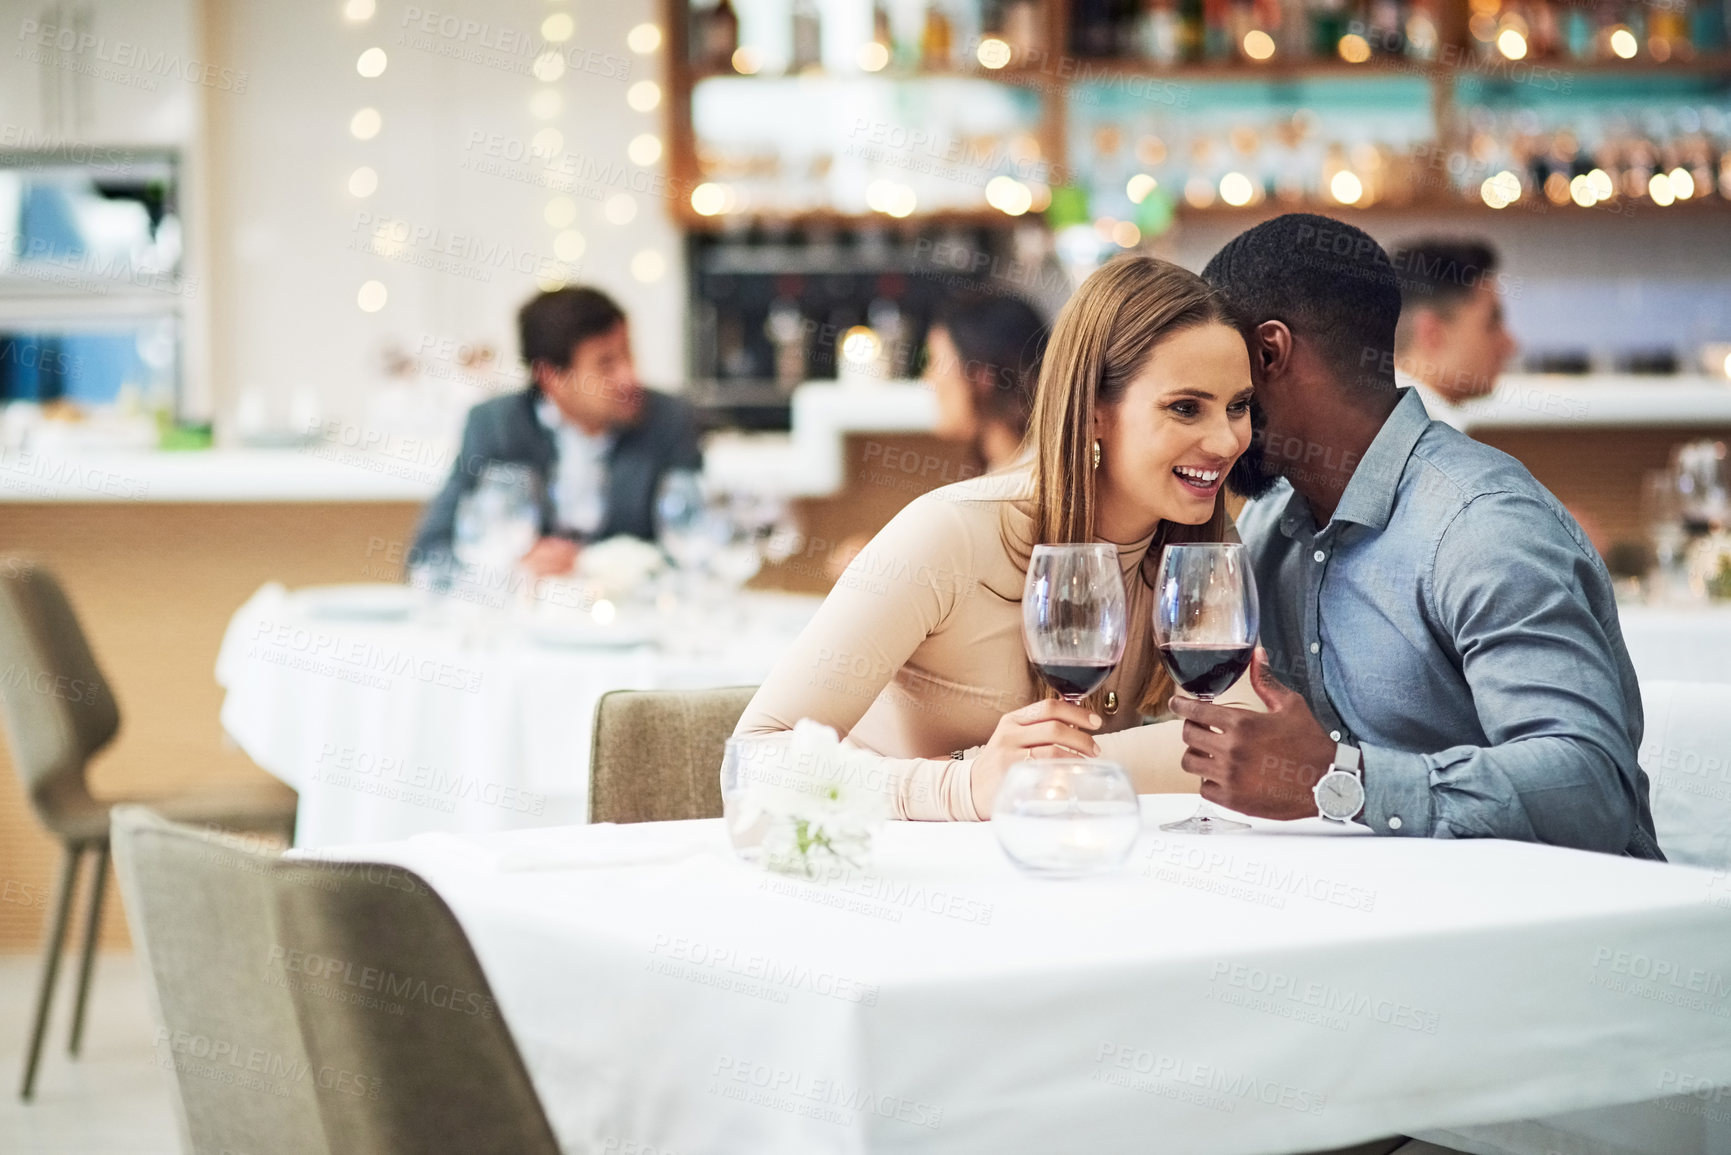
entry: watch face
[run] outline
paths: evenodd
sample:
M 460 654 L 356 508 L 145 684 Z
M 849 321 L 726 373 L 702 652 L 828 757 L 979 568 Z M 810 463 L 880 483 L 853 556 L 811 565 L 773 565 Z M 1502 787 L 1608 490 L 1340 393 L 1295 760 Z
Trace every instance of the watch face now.
M 1314 790 L 1315 796 L 1320 813 L 1325 817 L 1339 821 L 1348 821 L 1362 809 L 1364 798 L 1363 786 L 1357 776 L 1337 769 L 1332 769 L 1319 780 Z

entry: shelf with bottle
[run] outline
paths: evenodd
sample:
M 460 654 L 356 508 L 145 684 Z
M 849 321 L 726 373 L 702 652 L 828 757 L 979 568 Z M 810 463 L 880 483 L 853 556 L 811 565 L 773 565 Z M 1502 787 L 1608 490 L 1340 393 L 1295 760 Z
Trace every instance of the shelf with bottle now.
M 1613 212 L 1731 206 L 1731 90 L 1706 78 L 1683 76 L 1634 78 L 1598 76 L 1579 79 L 1566 93 L 1487 83 L 1476 77 L 1461 77 L 1455 84 L 1456 113 L 1446 167 L 1456 191 L 1497 211 L 1513 207 L 1590 208 Z
M 1443 73 L 1524 63 L 1564 63 L 1577 71 L 1639 69 L 1663 66 L 1731 72 L 1731 4 L 1724 0 L 1607 0 L 1597 4 L 1584 0 L 1147 0 L 1127 5 L 1109 0 L 1075 0 L 1068 28 L 1070 51 L 1109 68 L 1129 72 L 1265 75 L 1275 71 L 1331 73 L 1388 69 Z
M 693 235 L 688 241 L 691 295 L 690 376 L 710 383 L 718 397 L 763 397 L 767 383 L 785 392 L 806 381 L 832 379 L 897 380 L 918 376 L 926 331 L 939 303 L 968 288 L 989 286 L 999 292 L 1037 289 L 1049 249 L 1044 231 L 1007 229 L 996 227 L 938 225 L 924 220 L 918 225 L 761 225 L 739 230 L 737 235 Z
M 1043 0 L 834 0 L 821 6 L 817 0 L 719 0 L 711 4 L 690 3 L 684 11 L 688 20 L 686 66 L 694 79 L 712 76 L 869 75 L 892 77 L 937 76 L 986 76 L 1009 78 L 1038 72 L 1038 62 L 1047 56 L 1051 11 Z
M 959 77 L 895 80 L 855 77 L 717 78 L 698 83 L 691 96 L 693 167 L 689 209 L 696 219 L 747 216 L 880 215 L 898 219 L 918 215 L 1040 211 L 1051 147 L 1044 138 L 1048 110 L 1045 95 L 1021 87 Z M 1013 191 L 1021 203 L 1008 202 Z

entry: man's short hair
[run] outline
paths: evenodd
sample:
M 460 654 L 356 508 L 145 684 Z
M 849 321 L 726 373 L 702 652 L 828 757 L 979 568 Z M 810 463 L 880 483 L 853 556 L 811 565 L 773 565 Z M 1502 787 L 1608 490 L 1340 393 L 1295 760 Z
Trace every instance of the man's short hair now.
M 521 308 L 517 316 L 521 357 L 532 370 L 539 363 L 558 369 L 569 368 L 575 348 L 585 340 L 606 333 L 625 320 L 625 313 L 611 297 L 595 289 L 576 285 L 537 294 Z
M 1447 318 L 1483 283 L 1494 282 L 1498 264 L 1497 254 L 1489 243 L 1477 239 L 1436 237 L 1413 241 L 1396 250 L 1391 259 L 1400 286 L 1403 304 L 1402 325 L 1397 336 L 1399 345 L 1404 346 L 1410 339 L 1411 318 L 1420 310 L 1430 309 Z
M 1314 349 L 1342 381 L 1393 389 L 1393 354 L 1395 330 L 1401 307 L 1401 294 L 1391 262 L 1379 243 L 1359 228 L 1318 214 L 1288 213 L 1251 228 L 1223 246 L 1201 273 L 1221 294 L 1247 331 L 1269 320 L 1279 320 Z

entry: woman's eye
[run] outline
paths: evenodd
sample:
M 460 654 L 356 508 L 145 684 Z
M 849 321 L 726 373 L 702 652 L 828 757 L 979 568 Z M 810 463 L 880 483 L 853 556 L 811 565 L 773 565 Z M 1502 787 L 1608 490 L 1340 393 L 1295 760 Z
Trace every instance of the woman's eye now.
M 1199 407 L 1195 401 L 1179 401 L 1170 406 L 1170 410 L 1176 415 L 1183 418 L 1192 418 L 1198 415 Z
M 1250 401 L 1246 398 L 1245 400 L 1233 402 L 1228 408 L 1229 413 L 1235 415 L 1243 415 L 1248 413 L 1250 409 Z

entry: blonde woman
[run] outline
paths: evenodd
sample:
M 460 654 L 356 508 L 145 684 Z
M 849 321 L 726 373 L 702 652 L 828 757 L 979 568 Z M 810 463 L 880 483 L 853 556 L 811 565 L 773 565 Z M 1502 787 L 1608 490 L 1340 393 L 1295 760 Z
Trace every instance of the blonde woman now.
M 810 624 L 753 698 L 735 733 L 756 736 L 789 730 L 804 717 L 832 726 L 852 746 L 882 756 L 896 817 L 941 820 L 984 820 L 1007 767 L 1026 758 L 1063 756 L 1072 750 L 1124 763 L 1140 792 L 1196 792 L 1197 780 L 1178 768 L 1184 747 L 1175 722 L 1144 724 L 1143 717 L 1164 714 L 1173 688 L 1151 640 L 1151 588 L 1163 546 L 1178 541 L 1220 541 L 1229 536 L 1221 489 L 1229 468 L 1250 443 L 1251 374 L 1247 346 L 1217 297 L 1198 276 L 1158 258 L 1130 257 L 1111 262 L 1084 283 L 1056 319 L 1040 375 L 1022 466 L 939 489 L 912 502 L 853 560 Z M 1049 697 L 1024 657 L 1020 600 L 1032 545 L 1094 541 L 1116 543 L 1126 581 L 1129 633 L 1123 661 L 1084 707 Z

